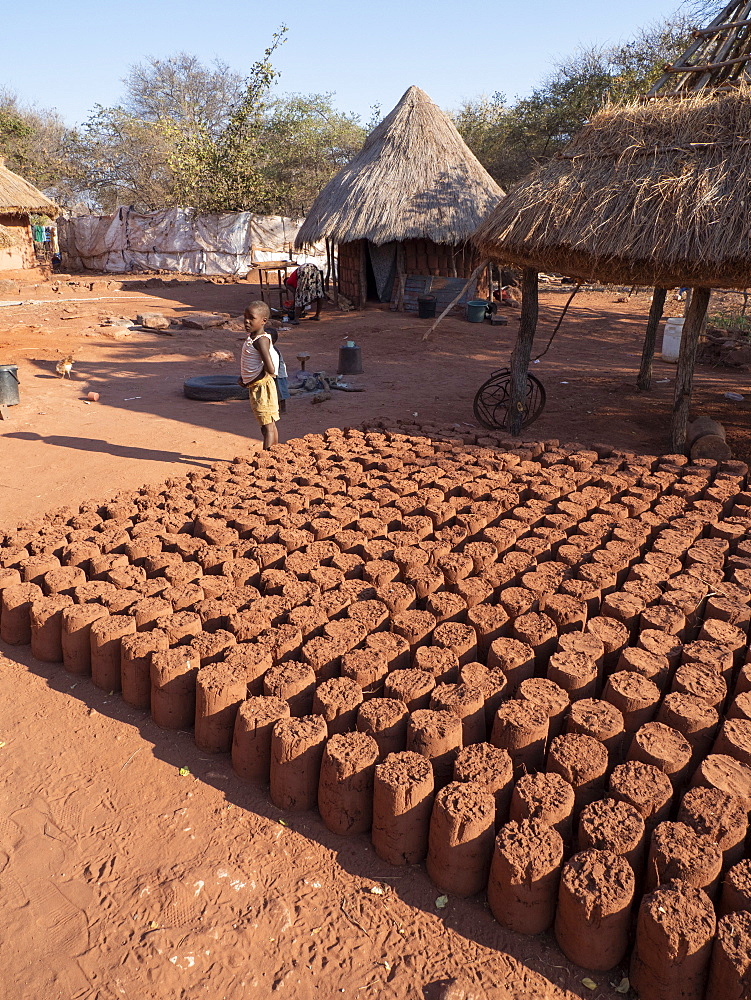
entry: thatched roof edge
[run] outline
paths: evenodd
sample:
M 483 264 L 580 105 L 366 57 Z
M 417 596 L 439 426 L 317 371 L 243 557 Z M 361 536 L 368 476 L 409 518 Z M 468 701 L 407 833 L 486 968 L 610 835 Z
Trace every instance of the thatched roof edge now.
M 36 213 L 54 216 L 58 215 L 58 207 L 29 182 L 5 166 L 4 159 L 0 156 L 0 215 L 23 215 Z
M 418 87 L 410 87 L 392 111 L 368 136 L 361 151 L 323 188 L 310 210 L 296 240 L 297 247 L 316 242 L 327 236 L 340 244 L 365 239 L 377 244 L 410 239 L 430 239 L 437 243 L 458 244 L 468 241 L 480 222 L 498 203 L 504 194 L 466 145 L 449 117 Z

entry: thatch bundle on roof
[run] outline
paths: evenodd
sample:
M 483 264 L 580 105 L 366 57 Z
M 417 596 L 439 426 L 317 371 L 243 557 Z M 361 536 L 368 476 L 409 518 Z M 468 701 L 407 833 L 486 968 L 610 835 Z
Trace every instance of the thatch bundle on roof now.
M 410 87 L 390 114 L 370 133 L 361 151 L 322 189 L 298 234 L 296 244 L 298 248 L 325 238 L 339 245 L 339 291 L 360 307 L 368 297 L 386 300 L 398 298 L 407 276 L 417 275 L 467 278 L 477 265 L 477 252 L 467 243 L 480 222 L 504 195 L 463 141 L 452 121 L 420 88 Z
M 669 99 L 609 108 L 597 113 L 563 152 L 516 187 L 478 229 L 474 239 L 481 252 L 494 259 L 588 279 L 670 287 L 678 285 L 743 288 L 751 285 L 751 90 L 745 88 L 734 92 L 706 93 L 680 100 Z
M 47 214 L 53 217 L 57 215 L 57 208 L 54 203 L 31 184 L 5 166 L 4 161 L 0 156 L 0 215 L 10 215 Z

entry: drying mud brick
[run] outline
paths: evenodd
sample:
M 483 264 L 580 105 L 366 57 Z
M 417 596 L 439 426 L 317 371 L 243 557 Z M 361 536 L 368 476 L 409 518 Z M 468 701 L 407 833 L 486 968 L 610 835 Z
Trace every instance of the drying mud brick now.
M 586 632 L 601 640 L 604 650 L 603 664 L 605 672 L 610 673 L 614 669 L 623 648 L 628 644 L 629 636 L 628 628 L 617 620 L 603 616 L 598 616 L 587 621 Z
M 711 838 L 700 834 L 684 823 L 666 821 L 656 827 L 651 838 L 646 869 L 646 890 L 650 891 L 672 879 L 680 879 L 696 888 L 703 889 L 710 898 L 714 898 L 718 887 L 722 865 L 722 851 Z
M 279 698 L 288 703 L 291 716 L 300 717 L 311 714 L 316 683 L 316 677 L 311 667 L 307 664 L 290 661 L 272 666 L 263 676 L 263 692 L 266 696 Z
M 481 688 L 463 684 L 440 684 L 431 692 L 430 709 L 437 711 L 443 711 L 454 715 L 460 720 L 462 728 L 462 747 L 485 741 L 486 731 L 484 697 Z
M 714 911 L 711 902 L 704 892 L 677 879 L 643 897 L 638 916 L 635 948 L 632 954 L 630 973 L 631 986 L 638 992 L 640 1000 L 703 1000 L 716 923 Z
M 0 640 L 11 645 L 28 645 L 31 640 L 31 623 L 30 616 L 32 603 L 42 598 L 43 594 L 40 586 L 32 582 L 25 582 L 4 588 L 0 595 Z
M 64 668 L 70 673 L 78 675 L 89 675 L 91 671 L 91 645 L 90 634 L 91 626 L 97 621 L 107 616 L 107 611 L 103 606 L 96 604 L 82 604 L 69 607 L 63 610 L 61 622 L 61 643 Z
M 418 647 L 413 658 L 413 666 L 417 669 L 427 672 L 433 676 L 436 684 L 453 683 L 458 680 L 459 670 L 459 659 L 452 649 L 435 645 Z
M 321 766 L 318 793 L 318 806 L 323 822 L 330 831 L 341 836 L 369 832 L 372 822 L 373 785 L 375 769 L 379 753 L 378 745 L 373 738 L 362 732 L 351 732 L 330 737 L 325 746 Z
M 356 724 L 357 730 L 373 737 L 378 747 L 380 761 L 392 753 L 398 753 L 405 750 L 406 746 L 409 711 L 405 703 L 397 699 L 389 698 L 374 698 L 359 705 Z
M 574 597 L 563 594 L 554 594 L 541 599 L 540 609 L 554 622 L 558 635 L 570 632 L 582 632 L 587 619 L 588 609 L 585 602 Z
M 360 688 L 364 699 L 381 696 L 383 690 L 384 681 L 388 673 L 388 660 L 385 655 L 366 648 L 353 650 L 345 654 L 341 660 L 341 677 L 353 680 Z
M 725 700 L 727 693 L 727 685 L 720 673 L 711 664 L 694 662 L 683 664 L 678 667 L 673 677 L 672 690 L 677 692 L 691 694 L 702 698 L 719 711 Z
M 63 593 L 72 595 L 74 588 L 86 582 L 86 574 L 82 568 L 75 566 L 65 566 L 60 568 L 48 571 L 43 577 L 42 586 L 44 593 L 50 595 Z
M 548 717 L 544 708 L 533 702 L 516 700 L 504 702 L 500 705 L 495 716 L 492 729 L 491 742 L 494 746 L 507 750 L 512 760 L 516 774 L 542 770 L 548 734 Z
M 408 669 L 404 670 L 395 670 L 387 675 L 384 685 L 384 697 L 396 699 L 405 703 L 411 713 L 419 709 L 427 709 L 430 703 L 431 694 L 436 685 L 435 678 L 427 671 L 415 669 Z
M 426 611 L 413 610 L 394 616 L 391 620 L 391 630 L 402 637 L 408 642 L 413 656 L 417 646 L 430 644 L 432 633 L 437 623 L 435 616 Z
M 377 855 L 383 860 L 393 865 L 418 864 L 427 855 L 429 827 L 434 795 L 433 770 L 429 761 L 421 754 L 405 751 L 390 755 L 375 768 L 373 802 L 372 842 Z
M 630 671 L 618 671 L 608 677 L 603 693 L 603 699 L 614 705 L 621 712 L 625 733 L 634 734 L 644 725 L 652 720 L 657 711 L 660 699 L 660 689 L 650 680 L 638 673 Z
M 274 723 L 272 730 L 270 772 L 270 794 L 273 803 L 280 809 L 303 811 L 314 808 L 316 804 L 322 757 L 327 737 L 326 721 L 317 716 L 309 715 L 299 718 L 281 719 Z
M 556 940 L 566 956 L 581 967 L 597 971 L 607 971 L 619 963 L 626 954 L 631 906 L 633 901 L 635 886 L 634 872 L 626 859 L 607 850 L 589 849 L 575 855 L 564 864 L 561 875 L 555 923 Z
M 514 619 L 509 632 L 512 637 L 532 648 L 534 652 L 536 669 L 542 673 L 548 661 L 556 646 L 558 635 L 555 624 L 546 614 L 531 612 Z
M 262 693 L 263 681 L 266 673 L 272 666 L 272 654 L 267 648 L 251 643 L 231 645 L 224 655 L 224 662 L 238 668 L 242 669 L 248 688 L 249 694 L 257 695 Z
M 124 636 L 121 641 L 120 664 L 121 687 L 123 700 L 129 705 L 146 711 L 150 710 L 151 688 L 150 670 L 152 653 L 160 651 L 165 651 L 169 648 L 166 634 L 160 630 L 138 632 Z
M 151 664 L 151 713 L 153 721 L 162 728 L 177 730 L 188 730 L 193 726 L 195 718 L 196 690 L 196 677 L 199 667 L 199 661 L 191 653 L 189 649 L 180 647 L 152 653 Z
M 734 666 L 734 657 L 733 650 L 720 643 L 704 640 L 698 640 L 683 646 L 681 653 L 681 666 L 693 664 L 703 666 L 714 673 L 719 674 L 726 685 L 730 684 Z
M 558 638 L 557 652 L 569 652 L 585 654 L 596 663 L 599 676 L 603 671 L 605 649 L 603 641 L 595 635 L 586 632 L 582 633 L 576 632 L 572 633 L 565 633 Z
M 433 769 L 435 788 L 440 789 L 451 780 L 455 758 L 462 747 L 462 722 L 458 717 L 448 712 L 420 709 L 410 713 L 407 729 L 407 750 L 421 754 L 430 761 Z
M 495 747 L 488 743 L 480 742 L 464 747 L 458 754 L 454 763 L 453 780 L 471 782 L 485 787 L 493 796 L 495 801 L 495 818 L 496 828 L 508 820 L 510 800 L 513 788 L 513 766 L 509 754 L 504 750 Z
M 196 678 L 196 708 L 194 738 L 198 749 L 211 753 L 227 753 L 231 748 L 236 717 L 240 704 L 245 700 L 247 693 L 247 685 L 241 670 L 225 663 L 205 665 L 199 669 Z
M 432 593 L 425 601 L 425 611 L 431 614 L 435 619 L 437 624 L 448 623 L 464 624 L 466 620 L 467 607 L 466 603 L 458 594 L 444 590 Z
M 62 615 L 65 608 L 73 605 L 72 597 L 62 594 L 59 594 L 33 602 L 30 613 L 31 641 L 31 653 L 37 659 L 44 662 L 62 662 L 63 658 L 62 647 Z
M 748 814 L 741 801 L 716 788 L 696 787 L 687 791 L 683 797 L 678 814 L 678 821 L 689 826 L 699 834 L 709 837 L 719 848 L 723 855 L 723 869 L 727 869 L 743 859 L 744 843 L 748 827 Z
M 578 815 L 582 808 L 600 795 L 604 787 L 608 766 L 608 751 L 599 741 L 581 734 L 566 734 L 552 739 L 547 756 L 547 770 L 560 775 L 572 786 L 575 794 L 574 815 Z
M 628 753 L 628 760 L 651 764 L 668 775 L 674 788 L 679 788 L 684 785 L 689 773 L 692 754 L 690 744 L 679 732 L 659 722 L 650 722 L 640 728 L 633 738 Z
M 567 692 L 552 680 L 534 677 L 522 681 L 519 686 L 516 697 L 521 700 L 535 703 L 544 709 L 548 717 L 548 740 L 560 734 L 563 728 L 564 720 L 570 704 Z
M 598 669 L 596 661 L 586 654 L 568 651 L 558 651 L 551 656 L 547 668 L 547 677 L 568 692 L 571 701 L 576 701 L 583 698 L 590 698 L 595 696 L 598 684 Z
M 121 641 L 123 637 L 136 631 L 135 621 L 130 617 L 123 615 L 109 615 L 98 620 L 91 625 L 90 634 L 91 656 L 91 675 L 93 683 L 103 690 L 110 692 L 121 690 L 120 662 L 121 658 Z
M 669 672 L 669 662 L 667 657 L 633 646 L 622 649 L 617 665 L 617 672 L 629 671 L 639 674 L 656 684 L 661 689 Z
M 712 754 L 702 761 L 694 773 L 691 782 L 692 786 L 701 786 L 717 788 L 740 799 L 747 811 L 751 811 L 751 768 L 726 755 Z
M 30 557 L 23 562 L 22 575 L 24 583 L 33 583 L 42 588 L 45 574 L 51 570 L 60 568 L 60 561 L 53 554 L 44 554 Z M 124 558 L 125 563 L 127 564 L 127 558 Z
M 671 692 L 664 697 L 657 714 L 656 721 L 668 726 L 682 734 L 691 746 L 692 752 L 692 764 L 695 764 L 709 753 L 719 722 L 719 716 L 716 710 L 705 700 L 695 695 L 678 692 Z
M 409 668 L 411 660 L 411 654 L 409 643 L 401 636 L 393 632 L 376 632 L 368 635 L 365 640 L 365 648 L 373 650 L 384 655 L 387 659 L 390 671 Z
M 519 822 L 508 822 L 500 831 L 496 839 L 487 890 L 489 906 L 496 920 L 505 927 L 517 933 L 532 935 L 542 933 L 552 924 L 555 910 L 563 852 L 563 842 L 557 830 L 537 821 L 525 819 Z
M 605 746 L 608 752 L 610 766 L 617 764 L 622 756 L 624 738 L 623 717 L 616 707 L 609 702 L 596 699 L 583 699 L 572 704 L 568 712 L 565 723 L 566 732 L 583 734 L 599 741 Z
M 289 704 L 278 697 L 252 696 L 241 703 L 236 716 L 231 750 L 232 764 L 235 773 L 244 780 L 260 783 L 269 783 L 271 752 L 271 742 L 273 726 L 279 719 L 289 719 Z
M 356 682 L 349 677 L 330 678 L 318 684 L 314 692 L 312 714 L 323 717 L 326 722 L 329 736 L 354 731 L 359 707 L 363 700 L 362 690 Z
M 567 844 L 571 841 L 575 795 L 572 786 L 558 774 L 554 773 L 525 774 L 516 783 L 511 798 L 509 815 L 512 821 L 533 820 L 555 829 L 560 835 L 563 842 Z
M 736 695 L 727 710 L 726 715 L 727 719 L 751 719 L 751 692 L 746 691 Z
M 181 611 L 163 617 L 157 620 L 156 626 L 166 632 L 171 646 L 188 642 L 202 631 L 202 623 L 199 615 L 189 611 Z
M 507 625 L 509 619 L 507 614 L 502 606 L 483 603 L 479 603 L 469 608 L 466 617 L 467 623 L 476 631 L 478 656 L 482 661 L 486 660 L 491 643 L 506 634 Z
M 705 1000 L 748 1000 L 751 982 L 751 912 L 740 911 L 725 915 L 719 920 L 713 946 Z
M 474 662 L 463 665 L 459 672 L 459 679 L 461 683 L 480 688 L 483 693 L 486 730 L 489 732 L 492 728 L 493 720 L 498 707 L 507 696 L 508 692 L 508 684 L 505 674 L 498 668 L 492 669 L 487 667 L 482 663 Z
M 720 900 L 717 910 L 719 916 L 723 916 L 728 913 L 739 910 L 746 910 L 751 911 L 751 860 L 745 859 L 736 864 L 726 872 L 722 885 Z
M 751 767 L 751 721 L 744 719 L 727 719 L 722 725 L 713 746 L 712 753 L 726 755 L 731 757 L 743 764 Z M 32 634 L 33 632 L 33 619 L 32 621 Z
M 477 649 L 476 632 L 471 626 L 455 622 L 442 622 L 436 626 L 433 633 L 432 644 L 437 647 L 449 649 L 458 659 L 460 665 L 475 661 L 477 657 Z
M 522 680 L 533 676 L 535 669 L 535 661 L 534 650 L 528 644 L 512 638 L 501 638 L 493 641 L 490 645 L 487 658 L 487 666 L 491 669 L 497 669 L 502 671 L 506 677 L 510 691 L 515 692 Z
M 436 793 L 429 828 L 429 841 L 426 865 L 428 874 L 435 885 L 445 893 L 464 897 L 483 891 L 487 885 L 491 859 L 493 854 L 496 806 L 494 797 L 485 786 L 471 782 L 453 781 Z
M 596 801 L 585 807 L 580 815 L 578 833 L 578 843 L 580 851 L 591 849 L 611 852 L 625 858 L 630 864 L 636 878 L 640 877 L 644 862 L 645 840 L 645 825 L 644 820 L 635 807 L 623 801 L 607 797 Z

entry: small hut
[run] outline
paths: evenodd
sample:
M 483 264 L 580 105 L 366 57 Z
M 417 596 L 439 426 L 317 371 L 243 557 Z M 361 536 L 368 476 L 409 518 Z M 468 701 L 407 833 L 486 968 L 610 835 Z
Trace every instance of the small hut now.
M 58 211 L 56 205 L 31 184 L 5 166 L 4 158 L 0 157 L 0 270 L 17 270 L 33 267 L 36 262 L 30 218 L 31 214 L 44 214 L 54 218 Z
M 325 238 L 338 246 L 338 291 L 360 309 L 368 299 L 402 305 L 407 281 L 411 276 L 440 277 L 468 280 L 480 261 L 476 250 L 468 241 L 481 221 L 503 198 L 504 193 L 465 144 L 450 118 L 417 86 L 408 89 L 391 113 L 369 134 L 361 151 L 329 182 L 316 199 L 295 241 L 298 248 Z
M 524 267 L 523 303 L 519 334 L 512 358 L 512 414 L 516 406 L 522 414 L 527 372 L 537 316 L 537 271 L 545 268 L 583 279 L 661 287 L 693 286 L 694 292 L 685 325 L 678 368 L 673 416 L 673 449 L 683 451 L 697 344 L 712 287 L 745 288 L 751 284 L 751 243 L 747 211 L 751 190 L 751 91 L 742 88 L 730 91 L 706 91 L 683 99 L 669 98 L 609 108 L 597 113 L 562 153 L 522 182 L 478 229 L 474 242 L 485 256 Z

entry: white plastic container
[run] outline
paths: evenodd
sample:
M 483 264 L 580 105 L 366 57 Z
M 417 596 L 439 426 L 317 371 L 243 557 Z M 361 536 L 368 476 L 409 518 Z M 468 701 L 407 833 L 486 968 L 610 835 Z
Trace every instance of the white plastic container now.
M 679 355 L 684 321 L 684 317 L 672 317 L 666 319 L 663 335 L 661 358 L 664 362 L 677 363 Z

